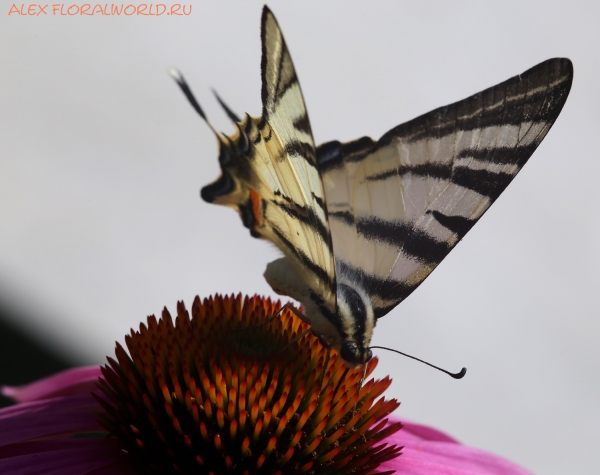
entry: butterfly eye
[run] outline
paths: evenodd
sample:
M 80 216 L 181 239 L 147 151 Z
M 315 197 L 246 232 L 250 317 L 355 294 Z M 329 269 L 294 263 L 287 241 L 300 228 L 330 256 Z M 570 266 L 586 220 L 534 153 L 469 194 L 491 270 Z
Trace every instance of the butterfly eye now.
M 370 349 L 368 349 L 367 354 L 366 362 L 370 361 L 372 359 L 373 355 L 372 350 Z
M 341 346 L 340 351 L 340 355 L 344 361 L 353 363 L 357 363 L 357 347 L 355 343 L 346 342 Z

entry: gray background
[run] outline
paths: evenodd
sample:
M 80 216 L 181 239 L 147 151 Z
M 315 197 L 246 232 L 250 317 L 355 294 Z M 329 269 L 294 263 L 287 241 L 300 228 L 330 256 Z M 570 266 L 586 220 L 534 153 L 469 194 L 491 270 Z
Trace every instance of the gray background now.
M 498 453 L 540 474 L 599 473 L 600 417 L 600 323 L 597 300 L 600 258 L 597 183 L 600 168 L 598 157 L 599 10 L 589 2 L 509 1 L 495 2 L 269 2 L 283 30 L 302 85 L 316 141 L 349 140 L 366 134 L 376 138 L 393 126 L 509 78 L 550 57 L 567 56 L 575 63 L 575 78 L 571 95 L 558 121 L 531 160 L 490 211 L 424 284 L 408 299 L 377 325 L 374 344 L 394 347 L 455 371 L 467 365 L 468 376 L 460 382 L 400 356 L 380 351 L 379 375 L 391 374 L 395 381 L 387 394 L 403 401 L 397 415 L 441 428 L 468 444 Z M 260 114 L 260 2 L 195 2 L 190 17 L 8 17 L 9 2 L 0 3 L 0 300 L 24 316 L 17 321 L 73 362 L 101 363 L 126 332 L 149 314 L 194 296 L 237 291 L 273 295 L 261 276 L 267 262 L 279 255 L 272 245 L 250 238 L 234 212 L 201 202 L 197 190 L 218 176 L 216 141 L 165 72 L 169 65 L 181 68 L 216 127 L 230 134 L 233 129 L 209 92 L 214 86 L 237 113 Z

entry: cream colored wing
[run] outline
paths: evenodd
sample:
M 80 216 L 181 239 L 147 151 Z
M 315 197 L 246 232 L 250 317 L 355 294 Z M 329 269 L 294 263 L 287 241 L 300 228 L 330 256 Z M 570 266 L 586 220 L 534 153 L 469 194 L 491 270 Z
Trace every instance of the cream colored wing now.
M 369 295 L 377 317 L 383 316 L 415 290 L 477 221 L 513 179 L 543 139 L 563 107 L 571 86 L 573 70 L 570 60 L 557 58 L 546 61 L 520 75 L 459 102 L 438 109 L 392 129 L 376 142 L 367 137 L 348 143 L 331 142 L 320 146 L 317 151 L 324 185 L 335 254 L 338 281 L 350 281 Z
M 220 162 L 223 174 L 216 182 L 203 188 L 201 197 L 210 202 L 229 206 L 238 210 L 243 222 L 255 237 L 262 237 L 275 243 L 284 254 L 304 284 L 303 289 L 274 289 L 298 299 L 298 291 L 305 293 L 321 308 L 323 314 L 334 315 L 336 310 L 336 282 L 332 243 L 320 174 L 317 166 L 316 153 L 309 121 L 299 83 L 286 45 L 275 18 L 268 8 L 264 7 L 262 18 L 262 59 L 261 63 L 263 112 L 260 118 L 246 117 L 237 124 L 238 130 L 234 135 L 220 138 Z

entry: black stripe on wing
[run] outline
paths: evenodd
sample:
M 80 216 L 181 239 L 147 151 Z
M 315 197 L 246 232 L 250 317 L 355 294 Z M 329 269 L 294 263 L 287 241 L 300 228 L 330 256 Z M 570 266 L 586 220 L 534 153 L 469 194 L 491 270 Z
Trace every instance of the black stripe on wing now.
M 300 205 L 289 200 L 285 203 L 274 200 L 271 200 L 273 204 L 282 210 L 290 217 L 308 226 L 317 233 L 322 240 L 327 244 L 330 252 L 333 253 L 333 246 L 332 246 L 328 228 L 311 209 Z
M 457 159 L 466 158 L 472 158 L 478 161 L 492 164 L 507 165 L 517 165 L 521 167 L 533 153 L 537 147 L 539 143 L 531 143 L 531 144 L 512 147 L 496 147 L 476 149 L 469 148 L 460 150 L 456 157 Z
M 354 226 L 355 225 L 355 221 L 354 214 L 349 211 L 345 210 L 346 211 L 330 211 L 328 214 L 330 218 L 337 219 L 345 223 L 345 224 Z
M 280 229 L 273 225 L 272 229 L 274 234 L 289 251 L 292 254 L 314 275 L 326 286 L 331 293 L 335 293 L 335 289 L 336 285 L 335 278 L 333 282 L 327 271 L 311 260 L 302 250 L 297 248 L 285 235 Z
M 431 214 L 436 220 L 439 223 L 444 227 L 457 235 L 459 239 L 465 236 L 466 234 L 473 226 L 477 221 L 477 219 L 471 219 L 456 215 L 453 216 L 444 214 L 438 211 L 433 211 L 429 210 L 425 214 Z
M 344 279 L 354 283 L 361 288 L 372 298 L 378 298 L 384 301 L 389 301 L 394 302 L 393 305 L 379 307 L 375 306 L 374 309 L 376 318 L 379 318 L 387 313 L 401 301 L 408 297 L 418 286 L 420 283 L 409 284 L 409 283 L 383 278 L 366 273 L 361 269 L 341 261 L 336 261 L 336 269 L 339 277 L 343 275 Z
M 276 93 L 273 99 L 274 101 L 274 106 L 277 107 L 284 96 L 288 90 L 294 86 L 299 84 L 297 76 L 296 76 L 295 71 L 292 76 L 288 78 L 286 82 L 282 84 L 281 79 L 284 75 L 279 75 L 280 82 L 278 83 Z M 289 55 L 286 50 L 288 57 L 284 58 L 291 62 Z
M 440 179 L 450 179 L 452 175 L 452 164 L 436 163 L 430 162 L 416 165 L 405 165 L 382 172 L 366 177 L 366 181 L 378 181 L 385 180 L 391 177 L 400 176 L 411 174 L 417 176 L 422 176 Z
M 483 169 L 474 169 L 466 167 L 455 167 L 452 178 L 452 182 L 463 187 L 474 191 L 482 195 L 487 196 L 494 202 L 513 179 L 516 173 L 493 172 Z
M 471 158 L 481 163 L 482 167 L 486 164 L 507 165 L 517 165 L 520 169 L 533 153 L 539 144 L 536 143 L 526 145 L 513 147 L 494 147 L 478 149 L 471 148 L 460 150 L 455 159 L 467 158 Z M 366 181 L 378 181 L 385 180 L 391 177 L 400 176 L 404 176 L 410 174 L 417 176 L 429 177 L 439 179 L 451 179 L 453 171 L 453 164 L 449 163 L 441 163 L 430 162 L 416 165 L 405 165 L 366 177 Z M 459 181 L 451 180 L 459 185 L 462 178 L 458 178 Z M 464 175 L 465 170 L 459 172 Z M 482 194 L 489 195 L 487 192 Z
M 453 164 L 444 164 L 428 163 L 426 164 L 408 166 L 404 166 L 374 175 L 367 177 L 367 181 L 376 181 L 385 180 L 394 176 L 404 176 L 410 174 L 417 176 L 427 177 L 450 181 L 455 184 L 476 192 L 481 195 L 489 197 L 493 201 L 497 198 L 512 180 L 516 174 L 517 170 L 512 173 L 471 168 L 467 166 L 453 166 Z M 527 155 L 520 154 L 517 160 L 525 163 L 534 150 L 530 150 Z
M 285 144 L 284 149 L 284 153 L 277 157 L 276 158 L 277 161 L 286 160 L 289 155 L 297 155 L 303 158 L 310 166 L 315 167 L 316 161 L 314 147 L 310 144 L 303 142 L 299 140 L 293 140 Z
M 314 304 L 318 307 L 322 314 L 328 321 L 332 323 L 342 338 L 346 338 L 347 335 L 343 328 L 341 318 L 337 312 L 332 312 L 325 300 L 321 298 L 318 294 L 311 290 L 309 295 Z
M 302 116 L 295 118 L 292 123 L 295 128 L 300 131 L 312 136 L 312 132 L 309 119 L 307 113 L 306 115 L 306 111 Z
M 328 211 L 325 203 L 322 197 L 318 196 L 313 192 L 315 191 L 311 191 L 311 196 L 318 205 L 324 212 L 327 217 L 327 211 Z
M 394 222 L 386 221 L 376 217 L 362 218 L 356 220 L 356 226 L 357 232 L 367 239 L 377 241 L 391 245 L 421 263 L 430 265 L 439 263 L 449 252 L 452 248 L 445 242 L 437 240 L 424 231 L 417 228 L 409 223 L 403 222 Z
M 322 174 L 329 170 L 343 167 L 345 162 L 357 162 L 363 159 L 369 153 L 373 150 L 376 144 L 370 137 L 364 137 L 347 143 L 341 143 L 338 141 L 333 141 L 322 144 L 316 148 L 318 167 Z

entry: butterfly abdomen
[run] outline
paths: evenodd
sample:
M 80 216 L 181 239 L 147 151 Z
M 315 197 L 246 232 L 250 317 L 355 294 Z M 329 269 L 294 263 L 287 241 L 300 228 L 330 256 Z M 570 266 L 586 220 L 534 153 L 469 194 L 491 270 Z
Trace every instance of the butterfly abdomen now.
M 366 293 L 357 287 L 343 283 L 338 283 L 337 288 L 338 325 L 337 329 L 341 339 L 339 346 L 341 356 L 347 362 L 356 365 L 362 364 L 370 359 L 368 347 L 371 340 L 375 323 L 375 317 L 373 308 L 370 299 Z

